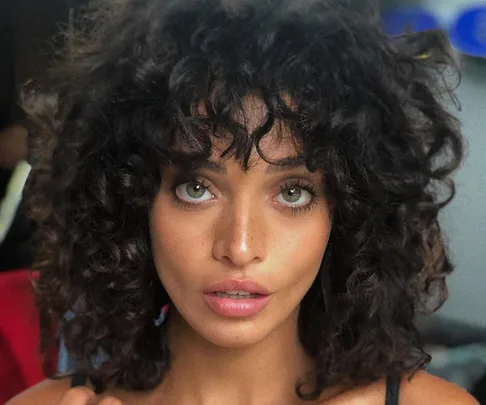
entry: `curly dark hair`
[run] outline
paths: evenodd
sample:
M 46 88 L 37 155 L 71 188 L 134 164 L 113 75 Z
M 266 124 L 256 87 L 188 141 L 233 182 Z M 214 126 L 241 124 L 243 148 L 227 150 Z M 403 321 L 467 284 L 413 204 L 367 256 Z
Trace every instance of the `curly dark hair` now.
M 224 153 L 247 164 L 251 152 L 263 138 L 277 123 L 286 123 L 301 150 L 309 169 L 322 171 L 334 207 L 332 232 L 322 269 L 328 280 L 323 291 L 317 279 L 300 304 L 299 332 L 303 347 L 316 363 L 312 389 L 305 393 L 300 383 L 296 389 L 301 398 L 317 398 L 324 388 L 338 384 L 350 386 L 421 369 L 430 358 L 422 349 L 414 320 L 416 314 L 435 310 L 446 298 L 445 277 L 452 271 L 437 216 L 455 193 L 450 173 L 458 167 L 463 151 L 458 122 L 444 106 L 453 94 L 449 74 L 456 72 L 447 37 L 441 32 L 410 33 L 396 38 L 384 34 L 373 1 L 335 0 L 248 0 L 237 2 L 217 0 L 96 0 L 81 17 L 78 29 L 67 36 L 67 45 L 51 73 L 52 82 L 25 100 L 33 122 L 34 163 L 29 189 L 29 212 L 37 224 L 35 269 L 40 273 L 36 286 L 41 313 L 43 350 L 50 348 L 53 325 L 59 325 L 67 347 L 85 371 L 109 384 L 136 390 L 155 387 L 171 364 L 165 328 L 157 328 L 152 321 L 163 291 L 153 263 L 148 230 L 148 212 L 160 185 L 162 170 L 170 163 L 177 143 L 188 145 L 192 159 L 210 155 L 213 136 L 228 136 L 229 146 Z M 252 133 L 233 116 L 242 109 L 242 98 L 250 93 L 258 93 L 268 109 L 266 120 Z M 92 359 L 102 352 L 105 361 L 95 366 Z M 193 106 L 205 103 L 205 115 L 198 114 Z

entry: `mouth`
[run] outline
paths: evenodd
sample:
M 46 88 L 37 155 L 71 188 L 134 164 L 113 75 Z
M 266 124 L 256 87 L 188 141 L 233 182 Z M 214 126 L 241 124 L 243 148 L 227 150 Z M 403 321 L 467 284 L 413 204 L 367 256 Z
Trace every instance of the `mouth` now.
M 212 294 L 220 298 L 225 298 L 237 300 L 242 300 L 259 298 L 265 296 L 262 294 L 252 293 L 245 291 L 219 291 L 212 293 Z
M 220 316 L 228 318 L 241 318 L 253 316 L 262 311 L 271 299 L 271 293 L 258 283 L 248 280 L 244 281 L 232 280 L 227 280 L 214 284 L 205 291 L 205 302 L 214 313 Z
M 213 284 L 208 288 L 205 291 L 206 294 L 226 294 L 232 297 L 237 296 L 246 296 L 248 299 L 248 296 L 265 296 L 270 295 L 270 292 L 264 287 L 258 283 L 252 280 L 236 280 L 230 279 L 217 282 Z

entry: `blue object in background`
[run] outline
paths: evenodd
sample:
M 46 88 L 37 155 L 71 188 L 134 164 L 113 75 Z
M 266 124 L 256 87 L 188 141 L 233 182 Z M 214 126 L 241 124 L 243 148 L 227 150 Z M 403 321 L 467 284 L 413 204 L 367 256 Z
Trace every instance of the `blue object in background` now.
M 417 32 L 428 30 L 441 28 L 440 23 L 433 14 L 422 8 L 416 7 L 402 7 L 386 11 L 382 15 L 385 32 L 392 35 L 398 35 L 408 31 Z
M 399 35 L 408 32 L 418 32 L 436 29 L 446 29 L 452 44 L 456 50 L 464 54 L 475 57 L 486 57 L 486 5 L 480 6 L 476 6 L 465 9 L 456 17 L 450 27 L 443 27 L 432 12 L 422 7 L 406 7 L 404 6 L 388 10 L 382 13 L 383 27 L 385 32 L 391 35 Z
M 77 369 L 77 362 L 71 357 L 67 351 L 63 340 L 61 339 L 58 357 L 57 372 L 61 374 L 70 374 L 74 373 Z
M 449 31 L 449 36 L 453 46 L 465 54 L 475 57 L 486 57 L 486 6 L 482 6 L 466 10 L 460 14 L 456 22 Z

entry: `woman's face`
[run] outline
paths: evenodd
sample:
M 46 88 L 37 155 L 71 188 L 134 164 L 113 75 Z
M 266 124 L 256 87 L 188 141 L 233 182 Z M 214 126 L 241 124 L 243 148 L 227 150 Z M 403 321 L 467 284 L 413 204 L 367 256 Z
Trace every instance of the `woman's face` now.
M 290 139 L 278 140 L 270 134 L 261 143 L 264 153 L 273 160 L 290 159 L 287 166 L 269 165 L 255 153 L 251 158 L 249 170 L 245 171 L 237 161 L 220 159 L 217 147 L 211 159 L 190 170 L 171 166 L 164 171 L 160 190 L 150 212 L 151 239 L 155 264 L 161 280 L 171 299 L 175 315 L 206 340 L 218 346 L 241 347 L 257 343 L 284 326 L 296 321 L 300 303 L 316 277 L 327 245 L 331 228 L 330 211 L 324 190 L 322 174 L 309 172 L 305 167 L 290 161 L 298 155 Z

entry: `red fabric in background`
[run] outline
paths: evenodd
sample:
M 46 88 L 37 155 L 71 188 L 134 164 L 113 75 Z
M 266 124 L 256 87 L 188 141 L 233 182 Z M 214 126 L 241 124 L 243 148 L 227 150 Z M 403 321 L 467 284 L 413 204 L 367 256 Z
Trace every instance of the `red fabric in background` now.
M 0 272 L 0 405 L 12 397 L 31 386 L 39 382 L 45 378 L 41 368 L 41 357 L 39 351 L 39 314 L 35 305 L 31 282 L 31 272 L 27 270 L 14 270 L 16 271 Z

